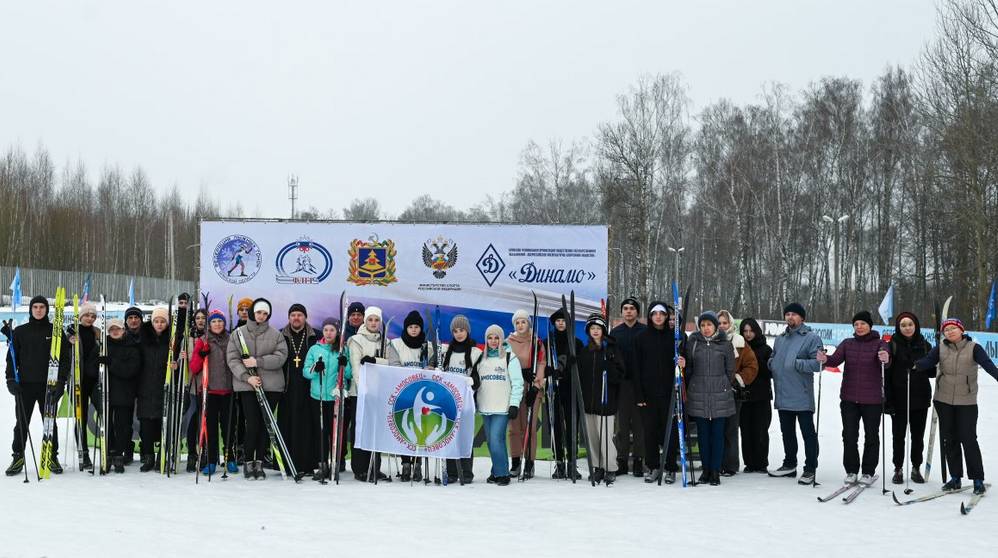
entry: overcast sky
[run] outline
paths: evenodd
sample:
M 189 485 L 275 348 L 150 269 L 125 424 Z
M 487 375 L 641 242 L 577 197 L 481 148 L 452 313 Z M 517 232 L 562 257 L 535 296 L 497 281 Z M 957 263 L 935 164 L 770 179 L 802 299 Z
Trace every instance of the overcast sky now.
M 83 159 L 94 177 L 103 165 L 142 166 L 158 190 L 175 185 L 193 197 L 203 185 L 227 208 L 238 199 L 249 212 L 276 217 L 289 216 L 286 180 L 291 171 L 301 176 L 299 207 L 341 208 L 354 197 L 376 196 L 392 214 L 401 211 L 415 196 L 426 193 L 462 208 L 514 186 L 518 157 L 528 140 L 591 138 L 598 123 L 615 117 L 615 98 L 644 74 L 680 72 L 689 87 L 695 110 L 722 97 L 741 103 L 755 101 L 764 82 L 780 81 L 797 91 L 825 75 L 849 75 L 868 84 L 890 64 L 911 65 L 934 32 L 934 0 L 579 1 L 446 1 L 202 2 L 0 0 L 0 148 L 18 144 L 29 152 L 44 144 L 58 164 Z

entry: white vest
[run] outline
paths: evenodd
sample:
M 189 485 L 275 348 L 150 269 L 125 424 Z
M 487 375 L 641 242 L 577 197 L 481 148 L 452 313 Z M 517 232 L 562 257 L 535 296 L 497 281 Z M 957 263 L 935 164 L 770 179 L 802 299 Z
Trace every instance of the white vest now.
M 412 348 L 405 344 L 403 339 L 400 337 L 389 341 L 388 355 L 387 356 L 389 365 L 405 367 L 419 368 L 423 368 L 424 364 L 421 357 L 422 347 Z M 433 357 L 432 344 L 427 344 L 427 363 L 432 362 Z
M 467 375 L 471 375 L 471 370 L 467 369 L 466 364 L 465 353 L 451 353 L 450 361 L 442 364 L 442 371 Z M 482 350 L 477 347 L 471 347 L 471 361 L 472 367 L 476 363 L 482 354 Z M 447 354 L 448 345 L 441 345 L 441 359 Z

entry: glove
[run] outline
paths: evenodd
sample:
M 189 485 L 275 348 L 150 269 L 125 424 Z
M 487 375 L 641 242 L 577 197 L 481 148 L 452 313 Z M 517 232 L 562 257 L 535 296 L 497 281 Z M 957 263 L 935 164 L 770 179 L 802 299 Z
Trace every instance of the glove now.
M 374 357 L 370 356 L 365 356 L 361 358 L 360 363 L 362 364 L 369 363 L 373 364 L 376 363 L 376 359 Z
M 99 365 L 102 365 L 107 366 L 110 364 L 111 360 L 110 356 L 106 355 L 99 355 L 96 360 Z
M 0 329 L 0 334 L 9 339 L 12 337 L 11 321 L 8 320 L 3 322 L 3 326 Z
M 337 359 L 337 363 L 339 367 L 345 367 L 347 364 L 348 360 L 346 356 L 341 354 L 342 355 L 339 355 Z
M 71 337 L 75 335 L 76 334 L 75 327 L 74 325 L 69 325 L 67 329 L 67 335 Z
M 20 385 L 13 379 L 7 379 L 7 387 L 8 391 L 11 395 L 16 396 L 20 393 Z
M 565 368 L 566 372 L 570 370 L 577 362 L 577 358 L 569 355 L 570 356 L 566 356 L 566 363 Z
M 480 375 L 476 368 L 474 371 L 473 369 L 471 376 L 472 384 L 473 391 L 477 391 L 481 385 Z
M 322 359 L 321 357 L 320 357 L 313 367 L 313 371 L 316 372 L 321 373 L 325 371 L 325 364 Z
M 533 407 L 538 391 L 537 387 L 535 385 L 531 384 L 527 391 L 525 398 L 525 402 L 528 407 Z
M 210 352 L 210 345 L 206 343 L 204 344 L 203 344 L 199 350 L 199 353 L 202 358 L 204 358 L 208 356 Z
M 519 410 L 518 407 L 514 406 L 510 406 L 508 409 L 508 414 L 509 420 L 514 420 L 517 418 Z

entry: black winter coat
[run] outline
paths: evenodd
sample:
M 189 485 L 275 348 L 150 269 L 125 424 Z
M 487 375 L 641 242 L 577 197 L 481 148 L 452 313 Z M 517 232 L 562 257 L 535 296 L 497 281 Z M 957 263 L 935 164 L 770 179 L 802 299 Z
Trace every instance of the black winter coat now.
M 743 328 L 747 325 L 752 328 L 755 335 L 752 341 L 746 341 L 754 352 L 758 365 L 758 372 L 755 380 L 745 388 L 747 401 L 769 401 L 773 400 L 772 385 L 772 374 L 768 364 L 773 352 L 766 339 L 757 321 L 751 317 L 742 321 L 741 327 Z
M 99 375 L 97 359 L 99 352 L 97 340 L 97 329 L 93 327 L 80 326 L 77 336 L 78 341 L 81 343 L 80 348 L 81 384 L 89 386 L 97 384 Z M 73 351 L 72 344 L 69 349 Z
M 17 367 L 21 383 L 33 383 L 37 384 L 46 383 L 47 379 L 52 337 L 52 325 L 47 316 L 40 320 L 30 317 L 29 322 L 16 327 L 13 331 L 13 352 L 17 358 Z M 63 336 L 60 354 L 59 383 L 63 385 L 68 376 L 71 363 L 71 346 L 67 338 Z M 5 378 L 10 380 L 15 378 L 12 357 L 12 351 L 7 350 Z
M 618 408 L 618 398 L 620 385 L 625 373 L 624 364 L 613 337 L 607 337 L 605 346 L 588 345 L 578 356 L 578 366 L 585 413 L 606 416 L 616 415 Z M 607 372 L 607 404 L 602 403 L 603 370 Z
M 637 369 L 633 373 L 636 402 L 641 402 L 672 397 L 674 391 L 675 373 L 675 331 L 667 328 L 660 330 L 651 325 L 638 334 L 635 344 Z
M 107 367 L 109 391 L 109 406 L 133 406 L 136 399 L 140 374 L 143 370 L 142 353 L 140 347 L 126 335 L 119 340 L 108 338 L 107 347 L 108 362 Z M 161 407 L 159 411 L 161 417 Z
M 625 380 L 632 380 L 638 366 L 636 351 L 636 341 L 639 334 L 647 329 L 647 325 L 637 322 L 632 326 L 628 326 L 624 323 L 619 324 L 609 332 L 610 337 L 616 340 L 617 350 L 622 357 L 624 366 Z
M 162 333 L 157 335 L 150 322 L 146 322 L 142 324 L 140 348 L 142 357 L 142 367 L 138 389 L 138 418 L 162 418 L 165 376 L 167 361 L 169 357 L 169 337 L 170 325 Z
M 545 343 L 545 353 L 548 359 L 545 371 L 545 376 L 557 378 L 559 389 L 570 389 L 572 385 L 569 361 L 568 330 L 564 331 L 554 331 L 552 336 Z M 575 344 L 576 360 L 583 354 L 585 348 L 581 341 L 573 336 L 572 340 Z
M 892 357 L 892 362 L 885 372 L 886 396 L 886 407 L 903 413 L 907 408 L 907 380 L 911 381 L 911 409 L 928 409 L 931 405 L 932 393 L 930 378 L 936 377 L 936 367 L 923 371 L 915 368 L 915 362 L 924 357 L 931 351 L 931 346 L 917 330 L 915 336 L 909 340 L 899 333 L 894 335 L 888 344 Z

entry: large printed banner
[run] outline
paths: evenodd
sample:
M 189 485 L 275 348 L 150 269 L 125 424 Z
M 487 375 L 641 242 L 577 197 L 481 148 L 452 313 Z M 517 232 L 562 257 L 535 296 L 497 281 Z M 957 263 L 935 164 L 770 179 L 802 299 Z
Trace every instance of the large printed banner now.
M 580 321 L 598 309 L 607 292 L 607 228 L 603 226 L 558 226 L 318 222 L 314 223 L 241 220 L 201 222 L 200 291 L 207 293 L 213 307 L 225 311 L 230 304 L 233 318 L 238 299 L 264 297 L 274 305 L 273 325 L 280 327 L 287 321 L 287 309 L 296 302 L 307 306 L 310 324 L 317 325 L 326 317 L 339 317 L 338 300 L 344 290 L 349 300 L 382 307 L 385 322 L 391 320 L 390 337 L 399 335 L 405 315 L 412 309 L 427 310 L 439 305 L 441 311 L 440 338 L 449 340 L 449 323 L 454 314 L 463 313 L 471 322 L 473 336 L 482 336 L 486 327 L 495 322 L 509 332 L 511 314 L 517 309 L 533 310 L 533 291 L 538 297 L 541 317 L 545 318 L 561 305 L 561 295 L 576 292 L 577 316 Z M 546 331 L 546 318 L 539 329 Z
M 458 374 L 390 366 L 365 364 L 357 380 L 358 393 L 356 445 L 362 449 L 399 455 L 427 456 L 441 458 L 458 458 L 471 456 L 475 431 L 475 405 L 469 377 Z

